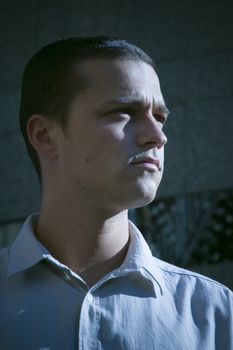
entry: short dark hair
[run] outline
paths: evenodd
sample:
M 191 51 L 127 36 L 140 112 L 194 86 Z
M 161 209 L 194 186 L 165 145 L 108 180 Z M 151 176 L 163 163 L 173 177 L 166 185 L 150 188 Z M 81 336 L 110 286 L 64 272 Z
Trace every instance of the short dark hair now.
M 65 128 L 67 121 L 67 117 L 72 100 L 85 85 L 85 83 L 81 76 L 74 74 L 74 67 L 77 67 L 77 63 L 89 58 L 105 57 L 114 58 L 126 58 L 143 61 L 150 65 L 154 68 L 154 62 L 143 50 L 125 40 L 103 36 L 96 37 L 75 37 L 62 39 L 47 45 L 38 51 L 30 60 L 25 68 L 23 76 L 20 110 L 20 126 L 26 145 L 28 153 L 34 165 L 36 171 L 41 183 L 41 169 L 39 159 L 37 153 L 30 143 L 27 133 L 27 124 L 30 117 L 34 114 L 42 114 L 57 121 L 61 126 Z

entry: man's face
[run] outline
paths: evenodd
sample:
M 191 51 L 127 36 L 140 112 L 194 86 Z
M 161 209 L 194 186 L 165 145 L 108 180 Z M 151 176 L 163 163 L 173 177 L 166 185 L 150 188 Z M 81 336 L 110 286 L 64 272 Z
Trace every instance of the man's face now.
M 72 189 L 74 195 L 80 200 L 84 199 L 97 203 L 107 209 L 116 211 L 142 206 L 151 202 L 154 198 L 162 176 L 163 168 L 165 136 L 162 130 L 163 124 L 167 117 L 167 113 L 160 87 L 158 78 L 153 68 L 142 61 L 123 59 L 98 58 L 87 60 L 79 65 L 78 69 L 87 81 L 87 88 L 78 94 L 73 101 L 68 119 L 66 134 L 59 142 L 59 174 L 62 184 Z

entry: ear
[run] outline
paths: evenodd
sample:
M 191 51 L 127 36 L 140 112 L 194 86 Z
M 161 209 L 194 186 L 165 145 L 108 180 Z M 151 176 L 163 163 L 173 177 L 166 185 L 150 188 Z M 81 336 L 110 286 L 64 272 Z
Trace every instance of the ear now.
M 37 151 L 38 155 L 50 159 L 56 158 L 57 154 L 56 140 L 54 130 L 55 132 L 55 122 L 46 117 L 42 115 L 32 115 L 28 121 L 27 128 L 27 132 L 29 140 L 34 149 Z

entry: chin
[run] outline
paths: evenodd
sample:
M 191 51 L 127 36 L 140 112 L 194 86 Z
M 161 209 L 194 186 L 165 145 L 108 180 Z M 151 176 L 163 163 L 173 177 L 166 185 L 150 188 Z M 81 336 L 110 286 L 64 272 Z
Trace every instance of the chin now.
M 131 209 L 143 207 L 151 203 L 155 199 L 156 195 L 156 194 L 153 196 L 149 196 L 142 198 L 139 199 L 135 201 L 135 202 Z
M 147 205 L 150 203 L 155 199 L 158 187 L 154 183 L 153 186 L 139 186 L 134 192 L 132 196 L 132 201 L 129 209 L 132 209 L 142 207 Z

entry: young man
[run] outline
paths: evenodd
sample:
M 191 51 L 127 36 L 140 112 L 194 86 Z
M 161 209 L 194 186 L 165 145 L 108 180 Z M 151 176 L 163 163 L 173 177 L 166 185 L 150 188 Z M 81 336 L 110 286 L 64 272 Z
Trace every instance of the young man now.
M 168 349 L 228 350 L 233 349 L 232 308 L 232 293 L 225 287 L 203 276 L 172 266 L 153 257 L 147 244 L 138 230 L 128 219 L 128 209 L 146 205 L 154 199 L 163 173 L 164 149 L 167 140 L 162 128 L 169 114 L 160 89 L 159 82 L 152 59 L 137 47 L 122 40 L 101 37 L 91 38 L 71 38 L 53 43 L 41 49 L 29 62 L 24 73 L 20 114 L 20 124 L 29 154 L 34 164 L 41 182 L 42 196 L 40 214 L 33 215 L 28 218 L 12 246 L 1 251 L 0 342 L 2 349 L 48 349 L 52 350 L 77 349 L 89 350 L 100 349 L 129 349 L 133 350 Z

